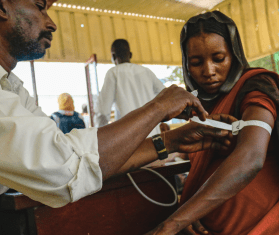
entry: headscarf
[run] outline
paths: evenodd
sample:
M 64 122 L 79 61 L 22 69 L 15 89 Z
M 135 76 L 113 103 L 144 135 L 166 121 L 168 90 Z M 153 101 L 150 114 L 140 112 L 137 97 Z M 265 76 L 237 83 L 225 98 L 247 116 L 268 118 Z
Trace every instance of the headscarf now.
M 61 93 L 63 94 L 60 94 L 58 98 L 59 110 L 72 111 L 74 111 L 74 102 L 70 94 L 66 93 Z
M 180 44 L 182 52 L 183 74 L 185 83 L 188 90 L 192 91 L 197 89 L 199 93 L 198 97 L 203 100 L 210 101 L 218 97 L 222 93 L 228 93 L 233 87 L 239 79 L 245 69 L 249 68 L 248 62 L 245 57 L 243 49 L 238 30 L 233 20 L 228 17 L 222 13 L 218 11 L 212 11 L 214 12 L 209 12 L 195 16 L 189 19 L 181 31 Z M 203 28 L 205 33 L 214 33 L 218 34 L 224 38 L 232 52 L 234 56 L 233 62 L 230 71 L 226 80 L 217 93 L 213 94 L 208 94 L 202 90 L 199 86 L 190 75 L 187 67 L 187 63 L 186 45 L 187 41 L 190 37 L 195 35 L 194 29 L 192 24 L 199 23 L 197 22 L 202 20 L 204 24 Z M 192 31 L 191 35 L 187 35 L 188 30 Z

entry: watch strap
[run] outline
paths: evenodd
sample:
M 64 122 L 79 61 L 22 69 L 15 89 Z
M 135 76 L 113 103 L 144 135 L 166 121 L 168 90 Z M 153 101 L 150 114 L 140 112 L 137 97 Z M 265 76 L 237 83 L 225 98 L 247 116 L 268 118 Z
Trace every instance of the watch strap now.
M 159 134 L 152 136 L 152 140 L 154 144 L 156 150 L 158 154 L 158 158 L 161 160 L 166 159 L 168 157 L 168 153 L 163 142 L 162 138 L 160 134 Z

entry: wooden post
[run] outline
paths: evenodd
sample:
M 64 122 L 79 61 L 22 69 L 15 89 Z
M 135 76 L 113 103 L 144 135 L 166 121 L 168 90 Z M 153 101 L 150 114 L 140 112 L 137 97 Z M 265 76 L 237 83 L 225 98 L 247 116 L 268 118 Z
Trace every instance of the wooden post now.
M 34 60 L 30 61 L 31 70 L 32 78 L 33 89 L 33 93 L 37 107 L 38 105 L 38 98 L 36 85 L 35 70 L 34 64 Z
M 97 96 L 99 93 L 97 76 L 97 72 L 96 68 L 97 64 L 97 58 L 96 54 L 93 54 L 86 62 L 85 67 L 86 79 L 88 98 L 89 108 L 89 112 L 91 124 L 92 128 L 94 125 L 94 107 L 93 96 L 91 86 L 91 79 L 89 66 L 92 62 L 94 64 L 95 72 L 95 79 L 97 87 Z

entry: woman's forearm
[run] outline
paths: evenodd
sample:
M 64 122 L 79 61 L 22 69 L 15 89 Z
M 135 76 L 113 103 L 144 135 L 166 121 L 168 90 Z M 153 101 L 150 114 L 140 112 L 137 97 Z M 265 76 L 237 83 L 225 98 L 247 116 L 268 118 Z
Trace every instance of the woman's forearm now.
M 216 171 L 203 185 L 193 197 L 188 201 L 164 223 L 164 229 L 169 229 L 170 233 L 164 233 L 167 234 L 175 234 L 194 222 L 220 206 L 229 199 L 234 196 L 249 184 L 254 179 L 261 168 L 261 166 L 254 163 L 253 158 L 256 156 L 249 152 L 249 156 L 237 155 L 232 155 L 226 159 Z
M 158 153 L 157 153 L 152 140 L 151 138 L 146 138 L 148 139 L 144 140 L 138 148 L 129 159 L 119 170 L 116 174 L 120 174 L 130 172 L 135 170 L 141 167 L 142 166 L 154 161 L 158 159 Z

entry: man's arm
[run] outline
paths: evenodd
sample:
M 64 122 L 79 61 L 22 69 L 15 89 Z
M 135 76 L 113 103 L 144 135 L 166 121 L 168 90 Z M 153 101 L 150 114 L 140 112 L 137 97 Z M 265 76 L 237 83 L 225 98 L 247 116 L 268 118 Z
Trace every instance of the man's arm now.
M 99 128 L 98 133 L 98 142 L 100 158 L 100 166 L 102 170 L 104 180 L 117 173 L 118 171 L 131 156 L 145 139 L 154 127 L 160 122 L 164 120 L 169 120 L 180 115 L 183 117 L 187 118 L 185 114 L 182 113 L 186 106 L 195 106 L 197 109 L 200 116 L 204 121 L 207 114 L 196 97 L 182 88 L 181 88 L 174 85 L 165 89 L 154 99 L 142 107 L 131 112 L 119 120 L 109 125 Z
M 244 188 L 255 178 L 257 174 L 262 168 L 265 161 L 267 149 L 270 138 L 270 134 L 263 128 L 255 126 L 247 126 L 241 130 L 238 136 L 238 142 L 236 148 L 232 153 L 220 166 L 204 184 L 193 197 L 189 200 L 164 222 L 148 234 L 167 234 L 169 235 L 177 233 L 197 220 L 201 218 L 221 205 L 230 198 L 234 196 Z M 266 122 L 273 128 L 274 126 L 274 118 L 270 111 L 264 108 L 256 106 L 250 106 L 245 111 L 241 120 L 258 120 Z
M 52 207 L 60 207 L 70 202 L 76 201 L 101 189 L 103 180 L 119 172 L 119 171 L 145 139 L 148 134 L 160 120 L 167 120 L 180 114 L 187 105 L 196 107 L 201 119 L 205 119 L 206 114 L 196 97 L 175 85 L 161 92 L 153 101 L 143 107 L 129 114 L 119 121 L 98 130 L 98 139 L 96 128 L 76 129 L 65 135 L 58 129 L 53 121 L 47 117 L 37 117 L 23 106 L 18 96 L 10 92 L 0 91 L 0 147 L 1 151 L 0 158 L 0 183 L 16 190 L 35 200 L 43 203 Z M 150 147 L 146 147 L 144 151 L 150 151 Z

